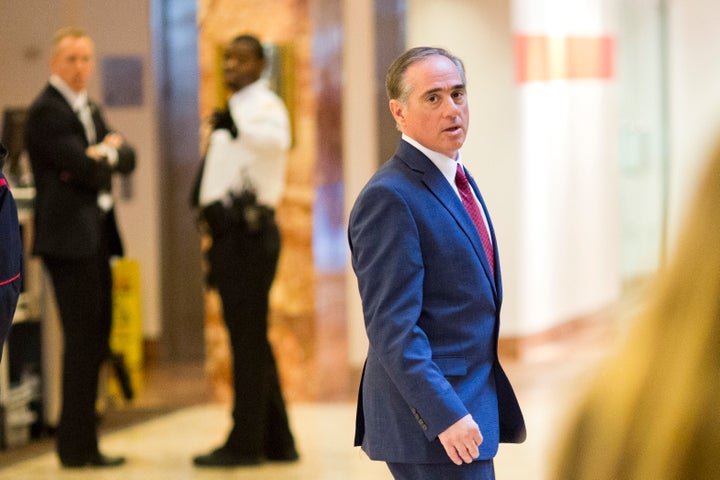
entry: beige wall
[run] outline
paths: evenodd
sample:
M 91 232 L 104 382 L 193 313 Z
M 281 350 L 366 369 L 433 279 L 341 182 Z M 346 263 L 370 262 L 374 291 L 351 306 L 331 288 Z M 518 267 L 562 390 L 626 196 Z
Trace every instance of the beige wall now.
M 669 123 L 672 134 L 670 140 L 670 210 L 669 235 L 671 242 L 684 217 L 684 209 L 693 192 L 697 177 L 702 171 L 710 148 L 714 147 L 720 138 L 720 60 L 720 31 L 717 26 L 717 3 L 711 0 L 668 0 L 669 23 L 668 28 L 670 113 Z

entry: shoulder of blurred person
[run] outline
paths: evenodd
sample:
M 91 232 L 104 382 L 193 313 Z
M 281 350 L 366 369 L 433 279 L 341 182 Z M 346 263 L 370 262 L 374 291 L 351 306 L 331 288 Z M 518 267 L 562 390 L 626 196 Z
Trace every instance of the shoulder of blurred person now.
M 12 321 L 20 291 L 23 256 L 23 251 L 16 205 L 7 181 L 2 172 L 6 151 L 0 143 L 0 354 L 2 350 L 2 344 L 6 338 Z
M 720 143 L 711 155 L 677 237 L 673 252 L 649 286 L 642 308 L 620 349 L 602 366 L 569 421 L 566 434 L 559 445 L 552 463 L 551 480 L 609 479 L 654 480 L 720 478 L 720 408 L 716 405 L 720 394 L 720 252 Z

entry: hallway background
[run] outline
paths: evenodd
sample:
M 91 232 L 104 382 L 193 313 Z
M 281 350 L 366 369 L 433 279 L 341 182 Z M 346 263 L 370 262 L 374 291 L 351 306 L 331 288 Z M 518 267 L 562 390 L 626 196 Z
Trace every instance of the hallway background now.
M 104 62 L 126 58 L 141 60 L 141 105 L 107 105 L 107 120 L 130 139 L 138 151 L 138 168 L 116 204 L 128 256 L 140 262 L 143 335 L 148 369 L 160 364 L 204 364 L 215 400 L 226 400 L 228 363 L 216 296 L 203 290 L 202 241 L 187 196 L 201 155 L 202 122 L 218 101 L 217 48 L 232 35 L 248 29 L 283 51 L 286 94 L 293 113 L 294 141 L 286 196 L 278 214 L 286 240 L 278 279 L 273 293 L 271 338 L 278 354 L 281 373 L 291 402 L 345 399 L 353 388 L 366 348 L 358 296 L 346 258 L 345 216 L 360 187 L 395 147 L 398 137 L 386 108 L 382 80 L 389 61 L 406 47 L 422 43 L 442 44 L 464 58 L 468 71 L 472 124 L 464 155 L 492 209 L 500 244 L 506 295 L 500 344 L 505 357 L 519 361 L 558 338 L 569 338 L 611 313 L 628 288 L 635 288 L 662 263 L 705 153 L 720 125 L 720 35 L 712 21 L 716 6 L 713 0 L 489 0 L 343 0 L 130 0 L 123 2 L 76 0 L 2 0 L 0 103 L 2 109 L 27 106 L 47 80 L 52 33 L 61 26 L 74 23 L 95 38 L 98 69 L 89 92 L 103 104 L 109 98 L 103 74 Z M 52 315 L 47 314 L 46 332 L 53 332 Z

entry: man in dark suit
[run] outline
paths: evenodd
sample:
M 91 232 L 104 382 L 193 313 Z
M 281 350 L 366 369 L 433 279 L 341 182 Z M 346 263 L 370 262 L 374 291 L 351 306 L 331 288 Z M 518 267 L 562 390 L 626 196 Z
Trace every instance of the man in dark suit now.
M 359 394 L 355 444 L 361 446 L 371 459 L 386 461 L 395 479 L 495 479 L 493 461 L 499 442 L 522 442 L 525 437 L 525 424 L 513 390 L 498 361 L 497 348 L 502 287 L 497 244 L 490 217 L 477 186 L 463 166 L 460 151 L 466 137 L 469 115 L 463 62 L 443 49 L 420 47 L 405 52 L 389 67 L 386 82 L 390 110 L 403 136 L 396 154 L 371 178 L 358 197 L 349 217 L 349 238 L 353 267 L 358 280 L 369 346 Z
M 98 374 L 102 362 L 108 358 L 112 314 L 110 257 L 124 254 L 114 215 L 111 178 L 115 173 L 128 174 L 135 168 L 135 152 L 119 134 L 109 130 L 98 107 L 87 99 L 86 84 L 94 68 L 94 49 L 92 40 L 80 30 L 64 29 L 56 33 L 50 67 L 52 72 L 49 82 L 30 107 L 26 127 L 26 141 L 36 184 L 34 254 L 41 256 L 52 280 L 64 334 L 62 410 L 57 431 L 57 450 L 61 463 L 67 467 L 91 466 L 96 467 L 116 466 L 124 463 L 123 457 L 109 457 L 101 454 L 98 445 L 95 404 L 98 390 Z

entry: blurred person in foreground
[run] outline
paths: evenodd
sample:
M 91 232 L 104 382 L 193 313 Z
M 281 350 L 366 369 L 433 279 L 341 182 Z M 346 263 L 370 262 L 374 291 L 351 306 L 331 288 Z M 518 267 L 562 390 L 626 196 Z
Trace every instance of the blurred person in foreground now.
M 556 480 L 660 480 L 720 478 L 720 409 L 717 402 L 720 397 L 720 143 L 714 151 L 691 204 L 673 254 L 650 284 L 645 302 L 620 350 L 600 368 L 570 421 L 568 431 L 559 445 L 550 478 Z
M 0 356 L 1 358 L 5 341 L 9 334 L 21 289 L 23 262 L 23 248 L 16 205 L 8 183 L 2 172 L 3 165 L 8 151 L 0 143 Z
M 200 207 L 202 221 L 209 231 L 212 243 L 207 252 L 209 269 L 207 280 L 210 287 L 217 288 L 222 304 L 223 318 L 228 330 L 233 360 L 234 404 L 232 410 L 232 426 L 224 444 L 206 454 L 196 456 L 193 461 L 197 467 L 224 467 L 257 465 L 266 461 L 291 462 L 299 458 L 289 424 L 274 355 L 268 337 L 269 294 L 274 279 L 281 246 L 281 234 L 274 214 L 284 189 L 287 151 L 290 145 L 290 123 L 285 105 L 261 77 L 266 67 L 265 51 L 259 40 L 252 35 L 240 35 L 229 42 L 224 51 L 223 64 L 224 81 L 231 92 L 226 111 L 214 112 L 206 157 L 197 180 L 192 203 Z
M 522 442 L 526 436 L 523 417 L 512 388 L 498 360 L 497 347 L 502 297 L 502 284 L 497 244 L 490 216 L 478 188 L 463 163 L 460 150 L 466 138 L 470 113 L 463 62 L 442 48 L 420 47 L 408 50 L 391 64 L 386 79 L 389 108 L 403 137 L 394 156 L 380 168 L 361 191 L 351 211 L 348 230 L 353 268 L 357 276 L 369 345 L 358 398 L 355 446 L 361 446 L 371 459 L 385 461 L 396 479 L 494 480 L 494 459 L 500 442 Z
M 103 455 L 98 448 L 96 402 L 101 364 L 110 356 L 109 341 L 112 319 L 112 282 L 110 262 L 111 256 L 123 256 L 123 250 L 114 215 L 114 202 L 111 192 L 113 174 L 129 174 L 135 168 L 135 151 L 118 132 L 110 131 L 97 104 L 89 100 L 86 87 L 95 65 L 93 41 L 82 31 L 74 28 L 63 28 L 56 33 L 50 63 L 51 74 L 48 83 L 29 108 L 26 129 L 26 141 L 36 186 L 33 253 L 41 257 L 52 281 L 64 335 L 62 391 L 62 404 L 56 440 L 59 459 L 64 467 L 110 467 L 124 464 L 124 458 Z

